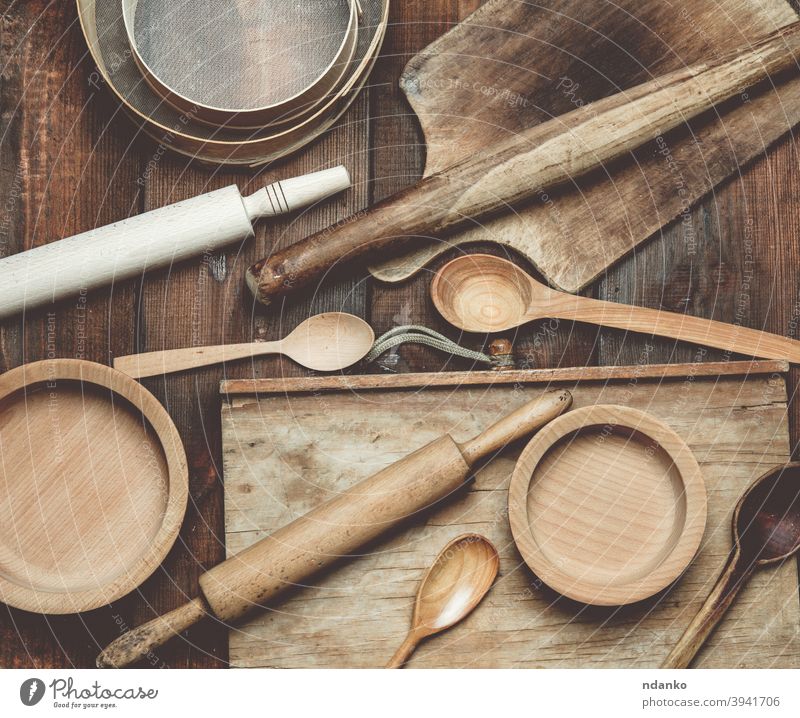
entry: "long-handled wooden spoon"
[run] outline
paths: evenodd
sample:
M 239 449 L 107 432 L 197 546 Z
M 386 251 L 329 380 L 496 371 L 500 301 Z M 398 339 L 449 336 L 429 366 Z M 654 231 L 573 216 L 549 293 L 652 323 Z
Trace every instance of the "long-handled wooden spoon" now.
M 510 261 L 490 255 L 476 254 L 458 257 L 444 266 L 435 276 L 431 286 L 431 295 L 436 308 L 448 322 L 466 331 L 489 333 L 508 330 L 534 320 L 546 318 L 570 320 L 677 339 L 759 357 L 800 363 L 800 342 L 766 332 L 691 316 L 576 296 L 554 290 L 540 283 Z
M 416 599 L 411 629 L 405 640 L 387 665 L 387 669 L 402 667 L 422 640 L 448 629 L 463 619 L 474 610 L 490 589 L 499 571 L 499 558 L 495 547 L 485 538 L 476 534 L 467 534 L 454 539 L 445 547 L 422 579 Z
M 302 366 L 316 371 L 335 371 L 343 369 L 361 360 L 370 350 L 374 342 L 374 333 L 371 327 L 361 319 L 350 314 L 333 312 L 316 315 L 304 321 L 282 340 L 271 342 L 260 342 L 190 348 L 160 351 L 119 357 L 114 360 L 114 367 L 134 378 L 139 378 L 175 372 L 240 359 L 279 353 L 289 357 Z
M 696 616 L 663 664 L 663 668 L 687 668 L 734 600 L 738 592 L 757 568 L 783 562 L 800 549 L 800 462 L 775 468 L 756 480 L 739 500 L 733 514 L 733 535 L 734 545 L 728 561 L 712 591 Z

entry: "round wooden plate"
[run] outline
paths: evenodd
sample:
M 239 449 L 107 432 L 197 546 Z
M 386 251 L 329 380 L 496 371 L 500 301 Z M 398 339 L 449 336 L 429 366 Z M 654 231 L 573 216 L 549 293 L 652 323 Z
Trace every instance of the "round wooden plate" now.
M 513 474 L 509 494 L 509 517 L 515 542 L 526 563 L 543 582 L 569 598 L 592 605 L 617 606 L 644 600 L 667 587 L 683 573 L 697 552 L 705 529 L 707 505 L 705 487 L 700 468 L 687 445 L 673 430 L 649 414 L 623 406 L 599 405 L 569 411 L 541 430 L 524 449 Z
M 0 376 L 0 601 L 33 612 L 53 614 L 77 613 L 106 605 L 138 587 L 161 563 L 176 539 L 185 511 L 188 493 L 188 471 L 185 453 L 175 426 L 160 402 L 138 383 L 110 367 L 79 360 L 56 359 L 25 365 Z

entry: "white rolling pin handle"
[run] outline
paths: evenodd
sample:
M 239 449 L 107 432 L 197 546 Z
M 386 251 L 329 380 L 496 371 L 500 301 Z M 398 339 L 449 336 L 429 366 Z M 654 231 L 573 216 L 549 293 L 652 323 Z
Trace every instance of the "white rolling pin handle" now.
M 0 260 L 0 318 L 132 277 L 247 238 L 254 233 L 238 187 L 233 185 L 228 187 L 24 252 Z
M 332 168 L 289 179 L 276 182 L 243 199 L 245 207 L 251 220 L 287 213 L 316 203 L 351 186 L 351 178 L 346 168 L 342 166 Z

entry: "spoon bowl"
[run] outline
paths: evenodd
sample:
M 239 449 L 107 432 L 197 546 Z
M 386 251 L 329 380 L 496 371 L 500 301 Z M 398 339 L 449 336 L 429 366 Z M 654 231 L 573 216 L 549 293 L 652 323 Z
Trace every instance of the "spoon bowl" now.
M 747 581 L 755 569 L 781 563 L 800 551 L 800 463 L 790 463 L 771 470 L 755 481 L 738 501 L 733 514 L 733 548 L 727 563 L 706 601 L 662 666 L 664 668 L 683 668 L 688 667 Z
M 527 274 L 511 262 L 491 255 L 465 255 L 454 260 L 444 266 L 434 278 L 431 288 L 431 294 L 436 308 L 448 322 L 466 331 L 491 333 L 506 330 L 528 322 L 527 315 L 534 298 L 535 283 Z M 541 285 L 545 291 L 551 291 Z
M 749 488 L 739 501 L 735 510 L 733 526 L 734 543 L 740 545 L 743 557 L 749 557 L 757 566 L 764 566 L 784 561 L 800 549 L 800 464 L 790 464 L 775 469 L 763 476 Z
M 363 359 L 370 350 L 374 342 L 374 333 L 370 325 L 360 318 L 347 313 L 331 312 L 312 316 L 305 320 L 280 342 L 281 352 L 303 366 L 316 371 L 335 371 L 344 369 Z
M 411 629 L 406 639 L 389 663 L 386 668 L 399 668 L 404 664 L 423 639 L 448 629 L 462 620 L 473 611 L 490 589 L 499 571 L 499 558 L 496 548 L 485 538 L 476 534 L 465 534 L 451 541 L 441 552 L 421 581 L 415 604 Z

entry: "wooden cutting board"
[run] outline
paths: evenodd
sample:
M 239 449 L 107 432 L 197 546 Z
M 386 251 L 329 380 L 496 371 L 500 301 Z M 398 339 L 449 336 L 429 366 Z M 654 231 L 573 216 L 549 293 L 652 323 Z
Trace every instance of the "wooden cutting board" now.
M 492 0 L 408 62 L 400 83 L 420 121 L 427 148 L 425 175 L 432 174 L 503 137 L 693 62 L 716 58 L 797 19 L 786 0 L 544 0 L 533 4 L 515 0 Z M 687 208 L 732 175 L 800 121 L 800 82 L 795 73 L 743 95 L 629 156 L 558 190 L 541 193 L 529 206 L 371 268 L 374 275 L 383 281 L 402 281 L 453 245 L 490 240 L 511 247 L 530 260 L 551 284 L 570 293 L 580 290 L 660 228 L 677 219 L 684 223 L 683 241 L 692 244 L 696 230 Z
M 731 511 L 742 490 L 760 473 L 790 458 L 783 363 L 777 362 L 733 363 L 430 374 L 224 381 L 222 419 L 224 448 L 226 549 L 229 556 L 302 514 L 325 499 L 446 432 L 462 441 L 552 383 L 573 388 L 576 406 L 613 402 L 648 411 L 663 419 L 687 441 L 702 467 L 709 494 L 709 519 L 701 551 L 685 576 L 667 594 L 625 609 L 588 608 L 559 597 L 538 582 L 514 548 L 507 516 L 507 485 L 521 446 L 511 447 L 479 470 L 468 491 L 341 565 L 230 632 L 230 660 L 233 667 L 380 667 L 390 658 L 408 628 L 418 582 L 441 548 L 459 533 L 478 532 L 491 538 L 502 557 L 500 577 L 485 601 L 462 625 L 421 645 L 410 665 L 419 667 L 658 667 L 709 591 L 729 549 Z M 703 667 L 800 667 L 800 606 L 796 562 L 791 561 L 777 570 L 756 573 L 700 657 Z

